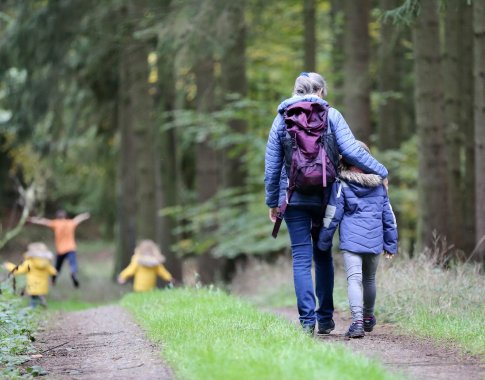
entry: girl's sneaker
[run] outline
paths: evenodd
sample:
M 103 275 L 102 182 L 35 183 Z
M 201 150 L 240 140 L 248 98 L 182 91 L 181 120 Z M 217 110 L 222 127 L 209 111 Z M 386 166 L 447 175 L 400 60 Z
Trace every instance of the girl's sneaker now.
M 362 321 L 355 321 L 357 322 L 352 322 L 352 323 L 349 328 L 345 335 L 346 337 L 353 338 L 360 338 L 365 336 L 364 330 L 363 323 Z
M 373 316 L 367 316 L 363 318 L 363 327 L 365 332 L 372 332 L 374 327 L 376 324 L 376 318 Z

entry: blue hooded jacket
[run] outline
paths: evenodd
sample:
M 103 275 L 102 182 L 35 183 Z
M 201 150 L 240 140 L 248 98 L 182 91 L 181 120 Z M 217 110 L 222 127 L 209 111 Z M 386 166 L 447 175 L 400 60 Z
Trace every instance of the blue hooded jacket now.
M 337 181 L 333 184 L 331 197 L 327 206 L 318 243 L 318 249 L 329 250 L 332 245 L 332 239 L 336 228 L 340 223 L 340 249 L 355 253 L 379 254 L 385 251 L 392 254 L 397 253 L 397 241 L 398 237 L 396 220 L 384 186 L 380 177 L 372 174 L 367 174 L 346 170 L 342 170 Z
M 266 147 L 265 160 L 265 179 L 266 203 L 271 209 L 280 205 L 284 199 L 287 186 L 287 174 L 284 165 L 284 159 L 283 140 L 286 134 L 286 127 L 284 117 L 285 110 L 291 105 L 295 103 L 304 101 L 317 102 L 327 105 L 326 101 L 316 96 L 295 96 L 284 101 L 279 105 L 277 114 L 275 118 L 271 129 Z M 348 125 L 338 110 L 329 107 L 328 117 L 330 130 L 335 136 L 339 152 L 348 163 L 362 169 L 364 172 L 376 174 L 383 178 L 387 177 L 388 173 L 385 167 L 376 160 L 364 149 L 356 141 Z M 292 197 L 290 205 L 320 205 L 322 202 L 322 197 L 318 195 L 309 196 L 295 192 Z

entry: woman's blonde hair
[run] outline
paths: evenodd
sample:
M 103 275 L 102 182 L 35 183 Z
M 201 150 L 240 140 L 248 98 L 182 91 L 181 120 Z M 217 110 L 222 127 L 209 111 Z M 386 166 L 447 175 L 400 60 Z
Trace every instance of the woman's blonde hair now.
M 147 239 L 139 242 L 135 249 L 135 254 L 140 258 L 153 259 L 157 261 L 158 263 L 162 263 L 166 260 L 164 255 L 163 255 L 158 247 L 152 240 Z
M 293 93 L 293 95 L 299 96 L 312 95 L 324 97 L 328 96 L 327 95 L 327 87 L 326 83 L 324 79 L 320 74 L 312 72 L 303 72 L 296 78 Z

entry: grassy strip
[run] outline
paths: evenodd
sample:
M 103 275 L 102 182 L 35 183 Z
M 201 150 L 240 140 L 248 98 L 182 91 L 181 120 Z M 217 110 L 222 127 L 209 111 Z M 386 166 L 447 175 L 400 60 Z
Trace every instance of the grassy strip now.
M 458 264 L 446 271 L 437 267 L 426 257 L 421 256 L 413 259 L 403 258 L 395 262 L 381 265 L 377 275 L 378 285 L 378 303 L 377 308 L 381 317 L 386 320 L 395 321 L 404 329 L 415 334 L 426 337 L 430 337 L 441 341 L 458 344 L 461 349 L 472 354 L 485 355 L 485 305 L 483 296 L 485 292 L 485 283 L 483 274 L 479 273 L 477 266 Z
M 342 346 L 321 344 L 305 335 L 288 322 L 268 313 L 261 313 L 247 303 L 217 290 L 213 291 L 205 289 L 179 289 L 151 292 L 143 294 L 129 294 L 123 298 L 122 305 L 132 311 L 139 322 L 147 331 L 150 338 L 157 343 L 163 343 L 163 355 L 181 379 L 293 379 L 297 378 L 312 379 L 353 379 L 358 378 L 389 379 L 394 377 L 386 373 L 380 365 L 366 358 L 353 354 Z

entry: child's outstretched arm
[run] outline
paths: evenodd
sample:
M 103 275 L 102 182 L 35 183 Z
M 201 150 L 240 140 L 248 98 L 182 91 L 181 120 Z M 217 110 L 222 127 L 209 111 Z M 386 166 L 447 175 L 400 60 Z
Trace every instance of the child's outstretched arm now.
M 13 263 L 9 262 L 5 262 L 3 265 L 4 268 L 14 275 L 19 275 L 28 273 L 30 269 L 29 265 L 27 261 L 25 261 L 19 265 L 18 266 Z
M 73 220 L 77 225 L 90 218 L 90 214 L 87 212 L 83 213 L 82 213 L 74 217 Z
M 323 219 L 323 226 L 320 231 L 318 245 L 319 250 L 328 251 L 332 246 L 332 240 L 336 229 L 342 219 L 344 211 L 344 201 L 343 186 L 341 181 L 337 180 L 333 185 L 330 199 L 325 211 L 325 215 Z
M 132 259 L 130 263 L 119 275 L 117 280 L 119 284 L 124 284 L 127 280 L 130 277 L 134 276 L 137 267 L 137 263 L 135 259 Z
M 164 266 L 163 264 L 160 264 L 157 269 L 157 275 L 161 277 L 164 281 L 168 281 L 168 282 L 173 280 L 173 278 L 172 276 Z
M 398 233 L 396 219 L 394 214 L 388 197 L 386 195 L 383 208 L 383 222 L 384 244 L 384 252 L 391 254 L 396 254 L 398 249 Z
M 40 225 L 48 227 L 50 227 L 52 222 L 50 219 L 38 217 L 30 217 L 26 220 L 29 222 L 33 224 Z

